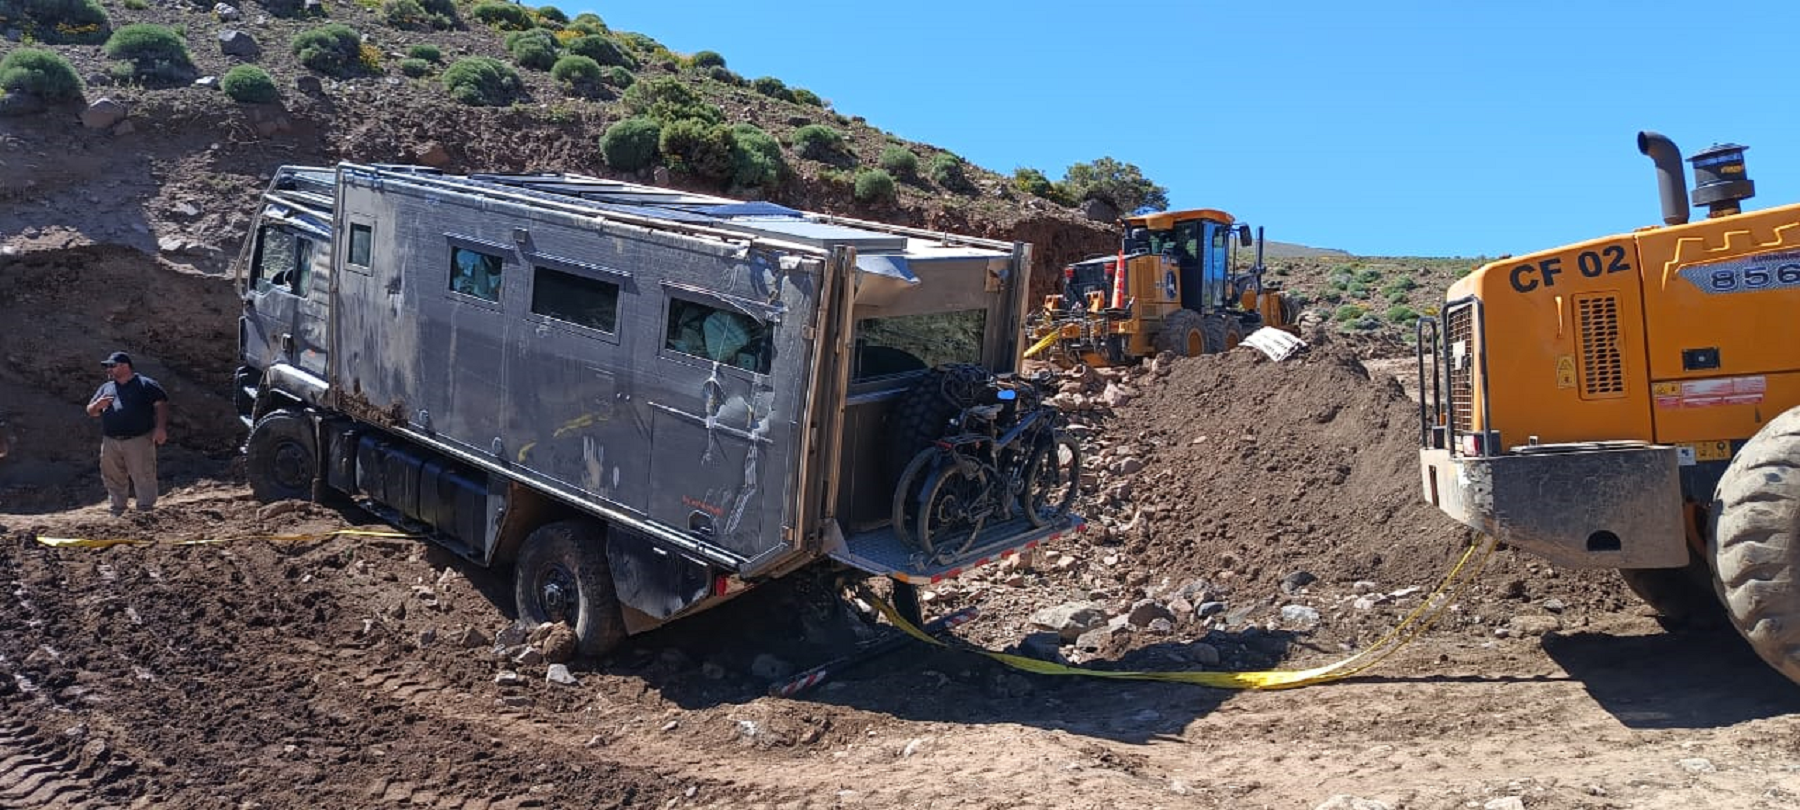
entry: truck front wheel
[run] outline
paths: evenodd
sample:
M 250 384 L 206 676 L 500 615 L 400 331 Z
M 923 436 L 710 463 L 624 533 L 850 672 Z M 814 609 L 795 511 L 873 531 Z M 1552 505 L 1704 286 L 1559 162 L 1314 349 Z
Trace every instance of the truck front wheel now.
M 301 413 L 291 410 L 278 410 L 267 414 L 255 423 L 246 445 L 246 475 L 256 499 L 266 502 L 294 499 L 306 500 L 311 498 L 313 481 L 317 470 L 316 442 L 312 422 Z
M 535 528 L 524 542 L 515 565 L 515 598 L 519 621 L 528 630 L 550 623 L 563 622 L 573 629 L 582 655 L 600 657 L 618 645 L 627 634 L 606 555 L 604 529 L 587 520 L 566 520 Z
M 1730 619 L 1760 657 L 1795 682 L 1800 682 L 1800 408 L 1791 409 L 1764 426 L 1740 451 L 1719 482 L 1711 513 L 1717 516 L 1709 545 L 1719 586 Z

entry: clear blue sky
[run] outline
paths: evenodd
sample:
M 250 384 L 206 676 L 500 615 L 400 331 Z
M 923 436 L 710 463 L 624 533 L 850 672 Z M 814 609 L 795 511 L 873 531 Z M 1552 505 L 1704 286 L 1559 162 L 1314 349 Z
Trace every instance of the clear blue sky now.
M 1169 193 L 1172 208 L 1218 207 L 1267 230 L 1268 238 L 1371 255 L 1472 256 L 1526 252 L 1661 222 L 1653 166 L 1634 146 L 1640 128 L 1663 132 L 1688 156 L 1716 142 L 1744 143 L 1757 194 L 1747 209 L 1800 201 L 1800 107 L 1793 99 L 1800 3 L 1784 0 L 1695 3 L 1514 0 L 1510 2 L 1092 2 L 985 0 L 918 0 L 897 4 L 810 0 L 764 3 L 693 0 L 598 5 L 584 1 L 559 7 L 571 15 L 593 10 L 614 29 L 647 33 L 678 53 L 717 50 L 741 76 L 775 76 L 903 138 L 933 144 L 1002 174 L 1029 165 L 1058 180 L 1070 164 L 1108 156 L 1134 164 Z

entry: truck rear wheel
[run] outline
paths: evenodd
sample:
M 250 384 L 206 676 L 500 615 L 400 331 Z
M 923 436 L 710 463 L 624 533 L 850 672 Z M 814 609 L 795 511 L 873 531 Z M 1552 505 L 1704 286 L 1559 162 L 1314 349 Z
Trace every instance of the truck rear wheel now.
M 626 636 L 623 616 L 605 552 L 604 529 L 587 520 L 568 520 L 542 525 L 526 537 L 514 567 L 515 602 L 520 622 L 528 631 L 544 624 L 563 622 L 573 629 L 582 656 L 599 657 L 616 647 Z
M 1791 679 L 1800 684 L 1800 408 L 1791 409 L 1764 426 L 1740 451 L 1719 482 L 1711 511 L 1717 517 L 1709 544 L 1718 583 L 1730 620 L 1761 658 Z
M 311 498 L 313 481 L 317 471 L 316 440 L 311 420 L 294 410 L 278 410 L 267 414 L 255 423 L 246 444 L 246 475 L 256 499 L 266 502 L 294 499 L 306 500 Z
M 1158 351 L 1171 351 L 1178 356 L 1191 357 L 1206 353 L 1209 345 L 1203 315 L 1191 309 L 1181 309 L 1165 318 L 1153 344 Z
M 1205 316 L 1204 326 L 1206 345 L 1205 352 L 1211 354 L 1222 353 L 1236 347 L 1242 340 L 1241 327 L 1237 319 L 1215 313 Z

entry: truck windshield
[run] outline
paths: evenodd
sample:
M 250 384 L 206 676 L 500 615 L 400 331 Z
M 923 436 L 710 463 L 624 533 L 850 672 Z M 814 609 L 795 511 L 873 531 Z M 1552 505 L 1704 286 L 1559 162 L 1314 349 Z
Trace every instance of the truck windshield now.
M 953 312 L 863 319 L 857 322 L 855 334 L 856 353 L 853 380 L 858 381 L 930 368 L 946 363 L 981 363 L 987 310 L 967 310 Z

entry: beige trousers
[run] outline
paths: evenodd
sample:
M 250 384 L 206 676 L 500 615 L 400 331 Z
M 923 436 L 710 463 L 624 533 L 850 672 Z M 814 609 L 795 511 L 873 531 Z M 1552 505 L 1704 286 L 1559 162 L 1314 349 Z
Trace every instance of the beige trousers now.
M 111 501 L 111 509 L 115 514 L 124 511 L 130 491 L 135 490 L 139 511 L 149 511 L 153 507 L 157 497 L 156 447 L 151 433 L 147 433 L 134 438 L 123 440 L 103 436 L 100 460 L 102 478 Z

